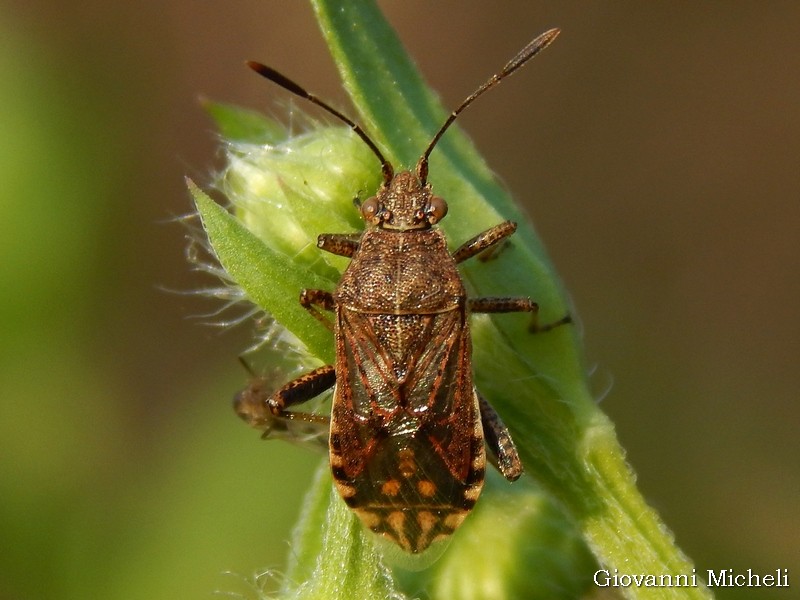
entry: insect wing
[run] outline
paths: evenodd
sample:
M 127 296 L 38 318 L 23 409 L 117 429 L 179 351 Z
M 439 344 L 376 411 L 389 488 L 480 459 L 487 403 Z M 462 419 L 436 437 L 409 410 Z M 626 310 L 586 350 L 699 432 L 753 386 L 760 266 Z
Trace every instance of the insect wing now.
M 348 376 L 337 382 L 331 424 L 331 464 L 340 493 L 369 528 L 388 537 L 410 553 L 421 553 L 433 542 L 452 533 L 473 506 L 482 488 L 485 462 L 481 424 L 470 369 L 470 338 L 465 312 L 461 307 L 434 314 L 364 314 L 339 307 L 337 317 L 337 363 Z

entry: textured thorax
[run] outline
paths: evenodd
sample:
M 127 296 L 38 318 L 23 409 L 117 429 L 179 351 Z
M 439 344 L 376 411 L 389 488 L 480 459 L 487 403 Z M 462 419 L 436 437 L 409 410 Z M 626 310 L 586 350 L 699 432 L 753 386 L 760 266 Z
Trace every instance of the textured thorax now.
M 337 304 L 348 309 L 371 313 L 396 314 L 430 314 L 444 312 L 462 306 L 466 295 L 454 262 L 448 251 L 444 235 L 438 230 L 433 229 L 399 232 L 372 229 L 365 232 L 360 241 L 359 249 L 340 280 L 335 296 Z

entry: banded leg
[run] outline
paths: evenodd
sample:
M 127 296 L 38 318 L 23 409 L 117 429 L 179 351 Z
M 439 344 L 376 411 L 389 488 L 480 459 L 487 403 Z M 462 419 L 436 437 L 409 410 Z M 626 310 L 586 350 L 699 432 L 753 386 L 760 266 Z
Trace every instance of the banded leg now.
M 334 386 L 336 381 L 335 367 L 331 365 L 324 365 L 291 381 L 272 394 L 266 401 L 266 405 L 273 415 L 290 419 L 292 414 L 297 415 L 302 413 L 289 413 L 286 409 L 290 407 L 307 401 L 321 394 Z
M 268 377 L 256 374 L 247 362 L 240 355 L 239 360 L 251 377 L 248 385 L 234 396 L 233 407 L 238 416 L 252 427 L 262 431 L 262 439 L 276 438 L 307 445 L 311 442 L 323 449 L 327 449 L 330 417 L 312 413 L 283 411 L 278 414 L 274 414 L 268 402 L 270 397 L 268 390 L 272 385 Z M 329 379 L 331 371 L 335 375 L 333 367 L 322 367 L 281 388 L 276 395 L 290 387 L 294 388 L 294 392 L 289 394 L 290 400 L 284 400 L 284 406 L 302 402 L 315 396 L 332 386 Z M 312 382 L 307 381 L 302 385 L 295 384 L 310 378 Z
M 456 263 L 460 263 L 478 254 L 483 253 L 480 258 L 482 260 L 488 260 L 497 252 L 500 247 L 498 244 L 514 233 L 517 227 L 516 223 L 511 221 L 505 221 L 477 235 L 460 246 L 452 255 Z
M 522 463 L 514 443 L 507 428 L 497 413 L 485 398 L 476 390 L 484 433 L 485 442 L 489 450 L 490 458 L 494 458 L 493 462 L 503 476 L 510 481 L 516 481 L 521 475 L 523 471 Z
M 351 234 L 322 234 L 318 236 L 317 246 L 321 249 L 331 253 L 349 258 L 352 258 L 359 246 L 359 241 L 362 233 L 353 233 Z
M 323 290 L 313 289 L 303 289 L 300 295 L 299 302 L 312 316 L 323 324 L 329 330 L 333 331 L 333 324 L 329 318 L 319 312 L 318 307 L 324 310 L 331 311 L 335 310 L 335 302 L 331 293 Z
M 234 396 L 233 404 L 236 414 L 252 427 L 262 432 L 262 439 L 280 439 L 306 446 L 312 446 L 323 451 L 327 450 L 328 444 L 329 417 L 312 413 L 285 411 L 279 415 L 273 415 L 267 404 L 269 379 L 263 376 L 254 376 L 246 387 Z
M 539 306 L 529 298 L 521 297 L 485 297 L 483 298 L 473 298 L 468 300 L 468 305 L 471 312 L 484 313 L 530 312 L 532 316 L 531 322 L 528 328 L 529 332 L 534 333 L 538 333 L 547 331 L 564 324 L 572 322 L 571 316 L 567 315 L 556 321 L 542 325 L 538 324 L 538 314 Z

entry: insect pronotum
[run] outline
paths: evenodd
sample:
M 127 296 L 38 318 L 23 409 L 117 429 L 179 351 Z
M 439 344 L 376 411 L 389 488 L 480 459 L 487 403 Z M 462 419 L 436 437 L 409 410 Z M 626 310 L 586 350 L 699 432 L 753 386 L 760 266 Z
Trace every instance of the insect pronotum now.
M 260 75 L 319 106 L 345 123 L 363 140 L 379 160 L 384 180 L 375 195 L 359 206 L 367 227 L 362 234 L 321 234 L 317 240 L 320 249 L 352 259 L 333 292 L 306 288 L 300 295 L 300 304 L 335 333 L 336 361 L 301 376 L 269 395 L 252 384 L 235 398 L 237 412 L 255 428 L 288 427 L 302 419 L 319 429 L 320 415 L 287 410 L 334 387 L 329 433 L 329 456 L 334 482 L 342 498 L 368 528 L 392 541 L 409 554 L 418 554 L 454 532 L 475 504 L 484 484 L 487 445 L 493 462 L 506 479 L 516 481 L 524 468 L 505 424 L 473 385 L 469 313 L 531 312 L 531 332 L 543 332 L 570 321 L 569 315 L 545 326 L 537 323 L 538 304 L 525 297 L 468 298 L 456 265 L 476 255 L 493 250 L 514 232 L 517 225 L 509 220 L 483 231 L 450 254 L 444 234 L 435 225 L 448 213 L 445 200 L 433 194 L 428 179 L 428 157 L 443 134 L 465 108 L 551 43 L 560 31 L 553 28 L 535 38 L 498 72 L 468 97 L 449 116 L 424 151 L 414 170 L 395 173 L 391 164 L 360 126 L 274 69 L 255 62 L 246 63 Z M 333 312 L 333 323 L 321 311 Z

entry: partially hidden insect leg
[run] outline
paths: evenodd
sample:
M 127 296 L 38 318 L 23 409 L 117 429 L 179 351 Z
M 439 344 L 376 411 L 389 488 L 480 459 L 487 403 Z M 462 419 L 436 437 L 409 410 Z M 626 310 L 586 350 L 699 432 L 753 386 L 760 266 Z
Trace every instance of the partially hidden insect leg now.
M 329 417 L 319 414 L 282 410 L 275 414 L 269 403 L 270 396 L 268 392 L 271 383 L 268 377 L 256 375 L 241 356 L 240 361 L 252 376 L 248 386 L 234 396 L 233 407 L 238 416 L 254 428 L 262 431 L 262 438 L 278 438 L 294 441 L 314 440 L 321 446 L 327 447 L 327 434 L 329 427 Z M 332 385 L 328 380 L 333 367 L 322 367 L 286 385 L 273 395 L 283 394 L 283 405 L 287 406 L 293 403 L 300 403 L 317 395 Z
M 489 451 L 490 460 L 507 480 L 514 481 L 520 477 L 523 471 L 522 463 L 514 443 L 507 428 L 497 413 L 485 398 L 476 390 L 484 433 L 485 442 Z
M 534 333 L 538 333 L 548 331 L 556 327 L 572 322 L 571 316 L 569 314 L 556 321 L 542 325 L 538 321 L 538 313 L 539 305 L 528 298 L 522 297 L 485 297 L 483 298 L 472 298 L 468 300 L 469 311 L 477 313 L 496 313 L 519 312 L 530 312 L 532 316 L 531 322 L 528 328 L 529 332 Z
M 252 427 L 262 432 L 262 439 L 281 439 L 306 445 L 314 445 L 322 450 L 327 449 L 330 420 L 327 416 L 313 413 L 284 411 L 277 415 L 273 414 L 267 403 L 269 396 L 267 390 L 270 382 L 265 376 L 254 376 L 246 387 L 234 396 L 233 404 L 236 414 Z
M 256 377 L 247 363 L 239 358 L 252 377 L 248 386 L 234 397 L 234 409 L 240 417 L 253 427 L 263 431 L 262 437 L 284 437 L 299 430 L 298 426 L 291 423 L 305 423 L 313 432 L 322 434 L 329 424 L 329 417 L 312 413 L 298 412 L 291 412 L 285 409 L 294 405 L 303 403 L 333 387 L 336 379 L 334 366 L 327 365 L 314 370 L 288 383 L 269 396 L 266 391 L 267 381 L 265 377 Z M 315 318 L 329 329 L 333 330 L 332 322 L 319 309 L 331 311 L 335 309 L 335 303 L 332 293 L 323 290 L 313 289 L 303 289 L 300 295 L 300 304 Z
M 336 381 L 335 369 L 333 365 L 324 365 L 289 382 L 275 392 L 266 400 L 266 404 L 273 415 L 291 419 L 293 415 L 297 415 L 302 413 L 290 413 L 285 410 L 290 407 L 307 401 L 315 397 L 333 387 Z
M 332 312 L 335 308 L 335 302 L 331 293 L 323 290 L 313 289 L 303 289 L 300 295 L 299 302 L 312 316 L 323 324 L 329 330 L 333 331 L 333 325 L 330 319 L 321 313 L 318 308 Z

